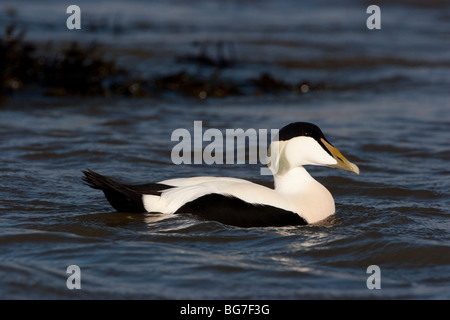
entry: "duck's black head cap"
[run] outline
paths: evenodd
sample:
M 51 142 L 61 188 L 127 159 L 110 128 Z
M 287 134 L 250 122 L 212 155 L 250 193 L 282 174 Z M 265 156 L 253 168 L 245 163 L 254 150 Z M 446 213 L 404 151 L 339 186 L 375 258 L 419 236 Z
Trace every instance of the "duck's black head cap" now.
M 291 139 L 295 137 L 303 136 L 307 136 L 311 137 L 320 142 L 320 138 L 326 139 L 324 135 L 319 127 L 311 123 L 305 122 L 294 122 L 282 128 L 279 132 L 279 141 L 286 141 Z
M 307 122 L 294 122 L 284 127 L 279 131 L 279 135 L 278 140 L 281 141 L 286 141 L 296 137 L 304 136 L 313 138 L 322 146 L 327 153 L 331 154 L 329 150 L 324 145 L 321 139 L 323 139 L 331 145 L 332 145 L 325 137 L 323 133 L 319 127 L 314 124 Z

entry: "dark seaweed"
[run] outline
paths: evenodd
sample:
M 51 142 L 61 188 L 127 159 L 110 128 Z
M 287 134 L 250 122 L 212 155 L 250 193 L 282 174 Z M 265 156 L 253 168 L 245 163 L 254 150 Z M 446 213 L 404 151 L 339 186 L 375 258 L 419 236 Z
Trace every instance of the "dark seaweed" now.
M 24 40 L 25 30 L 19 30 L 14 26 L 8 26 L 0 39 L 0 101 L 4 100 L 9 96 L 16 94 L 26 93 L 37 88 L 41 89 L 44 94 L 61 96 L 68 95 L 97 96 L 120 95 L 138 97 L 172 94 L 203 99 L 210 97 L 219 98 L 232 96 L 249 95 L 278 94 L 285 92 L 297 94 L 305 93 L 312 90 L 321 90 L 325 88 L 322 84 L 314 86 L 306 82 L 288 83 L 268 73 L 263 73 L 257 78 L 242 80 L 225 79 L 222 75 L 222 69 L 231 68 L 237 64 L 236 57 L 233 44 L 220 42 L 210 43 L 195 43 L 194 47 L 198 48 L 198 52 L 174 57 L 174 63 L 191 64 L 213 71 L 196 74 L 182 70 L 164 75 L 151 78 L 143 78 L 124 68 L 118 66 L 115 61 L 106 59 L 99 44 L 95 43 L 83 46 L 75 42 L 66 47 L 49 50 L 39 50 L 37 45 Z

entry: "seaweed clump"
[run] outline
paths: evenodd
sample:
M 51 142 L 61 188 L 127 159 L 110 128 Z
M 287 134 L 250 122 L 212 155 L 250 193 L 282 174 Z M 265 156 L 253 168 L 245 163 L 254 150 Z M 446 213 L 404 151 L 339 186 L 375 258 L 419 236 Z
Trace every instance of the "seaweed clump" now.
M 25 43 L 23 39 L 25 31 L 17 32 L 13 26 L 11 26 L 6 28 L 5 35 L 0 38 L 0 96 L 4 95 L 10 92 L 19 90 L 23 87 L 25 83 L 35 80 L 36 73 L 34 72 L 36 64 L 36 60 L 33 56 L 35 49 L 33 45 Z
M 104 95 L 110 91 L 109 85 L 106 80 L 127 75 L 126 71 L 120 68 L 112 61 L 105 60 L 99 50 L 97 45 L 92 44 L 86 48 L 82 48 L 78 43 L 72 43 L 68 48 L 64 48 L 61 53 L 54 58 L 49 59 L 41 58 L 42 65 L 39 71 L 41 84 L 51 89 L 47 92 L 56 95 L 76 94 L 85 95 Z
M 0 98 L 22 89 L 27 85 L 36 85 L 44 90 L 45 94 L 54 95 L 103 95 L 110 94 L 115 82 L 123 82 L 124 78 L 130 78 L 129 72 L 117 66 L 113 60 L 106 60 L 98 45 L 92 44 L 86 47 L 82 47 L 77 43 L 72 43 L 68 47 L 56 50 L 55 55 L 39 53 L 35 45 L 24 41 L 25 31 L 18 31 L 13 25 L 6 28 L 5 36 L 0 37 Z

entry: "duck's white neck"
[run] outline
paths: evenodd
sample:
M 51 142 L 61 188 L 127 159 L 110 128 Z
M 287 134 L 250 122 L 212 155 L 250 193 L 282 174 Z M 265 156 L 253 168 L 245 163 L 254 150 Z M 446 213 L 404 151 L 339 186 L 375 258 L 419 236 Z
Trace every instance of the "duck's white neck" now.
M 300 166 L 288 170 L 281 174 L 274 174 L 275 190 L 289 199 L 294 206 L 297 213 L 307 220 L 308 223 L 315 223 L 335 213 L 335 206 L 333 197 L 329 191 L 309 174 L 304 167 Z
M 318 183 L 307 171 L 304 167 L 300 166 L 300 167 L 293 168 L 282 174 L 277 174 L 279 173 L 274 174 L 274 178 L 275 190 L 281 193 L 295 193 L 302 190 L 310 183 L 314 182 Z

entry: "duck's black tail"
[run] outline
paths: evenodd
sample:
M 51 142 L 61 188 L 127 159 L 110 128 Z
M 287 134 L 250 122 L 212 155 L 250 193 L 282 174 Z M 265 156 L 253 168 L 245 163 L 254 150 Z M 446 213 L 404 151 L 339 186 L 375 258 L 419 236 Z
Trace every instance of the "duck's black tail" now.
M 110 204 L 119 212 L 142 213 L 146 212 L 142 199 L 142 194 L 143 194 L 139 188 L 121 183 L 110 178 L 99 174 L 89 169 L 83 172 L 84 176 L 82 178 L 87 185 L 95 189 L 102 190 Z

